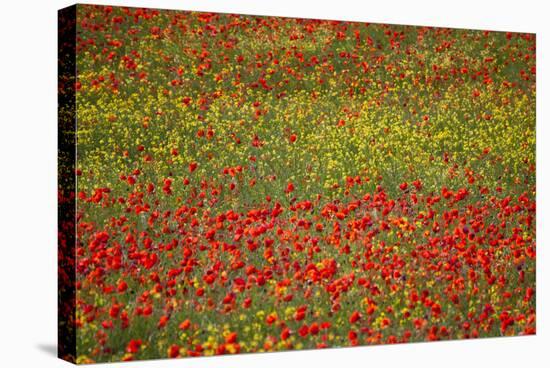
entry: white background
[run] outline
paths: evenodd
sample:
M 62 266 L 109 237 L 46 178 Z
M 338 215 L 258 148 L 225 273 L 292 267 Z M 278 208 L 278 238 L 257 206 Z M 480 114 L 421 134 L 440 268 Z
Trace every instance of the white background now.
M 0 9 L 0 332 L 0 367 L 56 367 L 70 365 L 55 358 L 56 340 L 56 128 L 57 9 L 70 5 L 70 1 L 52 0 L 4 0 Z M 545 1 L 449 1 L 392 0 L 360 1 L 336 0 L 300 0 L 116 1 L 102 2 L 102 4 L 125 5 L 316 18 L 530 32 L 537 32 L 537 186 L 538 190 L 537 239 L 537 337 L 526 337 L 338 349 L 317 351 L 242 355 L 238 356 L 112 364 L 127 367 L 272 367 L 299 366 L 322 367 L 346 366 L 467 367 L 539 367 L 550 363 L 550 304 L 549 297 L 550 253 L 547 249 L 550 231 L 546 223 L 550 217 L 549 152 L 550 128 L 547 124 L 550 102 L 549 87 L 550 36 Z

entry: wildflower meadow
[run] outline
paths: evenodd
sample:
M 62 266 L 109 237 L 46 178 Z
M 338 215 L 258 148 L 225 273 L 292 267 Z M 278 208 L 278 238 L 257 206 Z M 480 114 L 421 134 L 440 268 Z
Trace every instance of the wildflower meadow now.
M 76 139 L 75 288 L 76 362 L 85 363 L 356 346 L 536 334 L 535 269 L 536 248 L 535 115 L 536 42 L 533 34 L 147 9 L 78 5 L 76 15 Z

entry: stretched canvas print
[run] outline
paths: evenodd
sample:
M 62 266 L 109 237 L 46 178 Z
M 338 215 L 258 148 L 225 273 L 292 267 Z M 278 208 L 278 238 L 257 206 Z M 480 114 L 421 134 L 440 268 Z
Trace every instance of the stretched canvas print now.
M 535 178 L 535 114 L 536 38 L 533 34 L 320 20 L 85 5 L 77 5 L 59 11 L 59 356 L 74 363 L 89 363 L 416 342 L 535 334 L 536 183 Z

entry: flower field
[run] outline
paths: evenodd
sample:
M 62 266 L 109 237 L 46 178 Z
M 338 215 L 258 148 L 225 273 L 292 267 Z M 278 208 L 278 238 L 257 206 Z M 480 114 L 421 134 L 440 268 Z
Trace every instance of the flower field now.
M 299 19 L 79 5 L 77 9 L 76 103 L 77 129 L 77 202 L 76 291 L 77 361 L 81 363 L 195 356 L 535 334 L 536 183 L 535 178 L 535 34 L 526 34 Z

